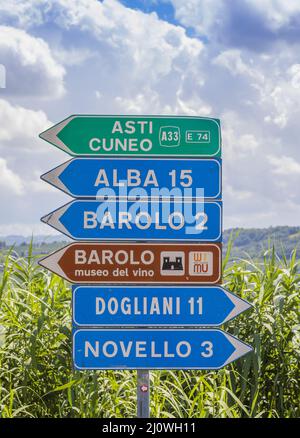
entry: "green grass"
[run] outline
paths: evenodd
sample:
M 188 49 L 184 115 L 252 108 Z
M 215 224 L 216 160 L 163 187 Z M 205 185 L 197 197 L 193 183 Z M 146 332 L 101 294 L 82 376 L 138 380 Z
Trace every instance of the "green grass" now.
M 263 262 L 256 262 L 249 257 L 229 264 L 229 257 L 224 257 L 224 286 L 256 306 L 225 326 L 226 330 L 254 347 L 254 352 L 219 371 L 210 372 L 196 371 L 151 371 L 151 413 L 153 417 L 223 417 L 300 417 L 299 386 L 300 382 L 299 365 L 300 346 L 299 295 L 299 275 L 295 252 L 288 260 L 283 254 L 280 258 L 272 248 L 264 254 Z M 71 291 L 69 285 L 58 277 L 38 268 L 35 257 L 30 250 L 26 258 L 21 258 L 12 251 L 6 256 L 0 281 L 0 417 L 134 417 L 136 413 L 136 371 L 93 371 L 77 372 L 72 371 L 71 348 Z

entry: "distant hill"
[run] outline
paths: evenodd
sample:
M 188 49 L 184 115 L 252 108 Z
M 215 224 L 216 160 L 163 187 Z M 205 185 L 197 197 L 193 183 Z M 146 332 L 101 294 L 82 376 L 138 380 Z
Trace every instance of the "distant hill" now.
M 283 249 L 287 256 L 290 256 L 291 252 L 296 248 L 300 250 L 300 227 L 278 226 L 277 227 L 261 228 L 263 229 L 255 228 L 246 229 L 240 228 L 230 229 L 224 231 L 223 236 L 224 250 L 226 249 L 230 236 L 234 237 L 234 242 L 231 254 L 234 257 L 244 257 L 246 253 L 255 258 L 262 256 L 264 251 L 270 247 L 274 246 L 278 254 L 280 255 Z
M 11 245 L 19 246 L 25 243 L 25 244 L 29 244 L 31 242 L 32 236 L 13 235 L 10 235 L 6 236 L 0 236 L 0 242 L 5 242 L 6 246 L 13 246 Z M 61 242 L 65 242 L 69 240 L 68 239 L 67 237 L 61 234 L 56 234 L 58 235 L 34 235 L 33 240 L 34 244 L 39 245 L 45 243 Z
M 300 248 L 300 227 L 278 226 L 279 227 L 259 228 L 253 228 L 249 229 L 237 228 L 225 230 L 223 234 L 224 251 L 226 251 L 227 245 L 231 235 L 234 239 L 233 248 L 231 254 L 233 258 L 239 257 L 243 257 L 247 254 L 254 258 L 261 257 L 266 249 L 274 244 L 276 251 L 280 254 L 283 248 L 288 257 L 295 248 Z M 58 234 L 59 235 L 38 235 L 33 238 L 35 254 L 44 254 L 61 247 L 70 242 L 66 236 Z M 31 236 L 9 235 L 11 236 L 0 237 L 0 248 L 9 247 L 13 245 L 20 255 L 25 255 L 29 244 L 31 240 Z

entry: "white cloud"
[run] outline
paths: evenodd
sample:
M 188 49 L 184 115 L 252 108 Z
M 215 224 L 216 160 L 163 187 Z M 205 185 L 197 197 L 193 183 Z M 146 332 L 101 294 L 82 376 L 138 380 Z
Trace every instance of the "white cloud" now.
M 246 4 L 247 4 L 261 15 L 265 19 L 267 26 L 271 29 L 275 31 L 289 24 L 291 18 L 300 13 L 300 4 L 298 0 L 246 0 Z
M 300 64 L 296 63 L 298 64 L 294 64 L 288 69 L 287 73 L 290 79 L 292 87 L 295 89 L 299 89 L 300 87 Z
M 39 133 L 48 128 L 51 124 L 43 111 L 36 111 L 22 107 L 17 105 L 13 105 L 4 99 L 0 99 L 0 118 L 1 122 L 0 129 L 0 149 L 7 143 L 5 142 L 15 141 L 15 145 L 24 148 L 28 148 L 32 144 L 32 140 L 36 140 Z
M 243 122 L 239 120 L 239 115 L 234 112 L 225 112 L 222 116 L 222 126 L 223 148 L 224 161 L 229 164 L 233 163 L 233 164 L 242 159 L 252 160 L 262 149 L 261 139 L 258 135 L 254 135 L 249 124 L 247 128 L 247 119 Z
M 43 40 L 32 36 L 20 29 L 8 26 L 0 26 L 0 56 L 1 62 L 5 67 L 7 76 L 5 94 L 11 96 L 11 95 L 26 96 L 40 96 L 51 98 L 61 97 L 64 92 L 64 86 L 63 82 L 65 71 L 63 67 L 54 59 L 47 43 Z
M 65 49 L 64 48 L 60 46 L 59 48 L 54 48 L 53 50 L 53 54 L 55 57 L 55 59 L 59 61 L 61 65 L 68 66 L 77 66 L 87 61 L 94 57 L 95 57 L 95 53 L 94 53 L 88 49 L 84 48 L 84 49 L 73 48 Z
M 0 0 L 0 9 L 1 15 L 4 19 L 6 18 L 15 25 L 20 25 L 24 28 L 33 24 L 37 25 L 42 23 L 42 11 L 37 7 L 41 0 L 21 0 L 23 1 L 15 0 L 10 0 L 9 2 L 5 0 Z
M 184 1 L 180 0 L 170 0 L 175 9 L 175 16 L 182 24 L 188 27 L 192 27 L 197 30 L 200 35 L 209 35 L 216 26 L 219 25 L 226 12 L 226 6 L 223 0 L 188 0 Z
M 217 56 L 213 60 L 213 64 L 226 68 L 234 77 L 239 75 L 248 77 L 254 81 L 263 82 L 265 78 L 263 73 L 256 69 L 253 58 L 248 57 L 246 62 L 243 58 L 241 50 L 235 49 L 230 49 L 222 52 Z
M 217 41 L 221 34 L 229 42 L 228 33 L 237 36 L 247 32 L 253 32 L 256 26 L 260 38 L 269 37 L 267 30 L 275 35 L 292 27 L 292 21 L 295 16 L 299 16 L 300 12 L 300 4 L 298 0 L 242 0 L 230 2 L 227 0 L 169 0 L 173 5 L 175 9 L 175 16 L 183 25 L 194 28 L 200 35 L 204 35 Z M 256 35 L 249 35 L 248 43 L 251 38 L 256 39 Z M 236 28 L 229 29 L 235 24 Z M 248 27 L 243 25 L 248 23 Z
M 275 72 L 274 74 L 270 74 L 268 79 L 260 91 L 261 97 L 261 102 L 264 106 L 266 111 L 266 115 L 265 119 L 267 123 L 272 123 L 282 129 L 287 127 L 289 123 L 292 123 L 299 118 L 300 108 L 300 75 L 299 64 L 284 65 L 284 60 L 278 65 L 273 65 Z
M 300 162 L 299 162 L 293 158 L 288 156 L 281 156 L 279 157 L 270 155 L 268 158 L 269 161 L 272 166 L 272 172 L 275 174 L 285 176 L 295 176 L 293 175 L 299 176 L 300 174 Z
M 117 108 L 116 104 L 120 104 L 119 111 L 123 111 L 124 103 L 134 107 L 139 106 L 136 102 L 143 98 L 147 105 L 150 94 L 157 102 L 157 107 L 185 113 L 189 111 L 193 114 L 202 108 L 209 113 L 209 105 L 198 98 L 204 83 L 202 72 L 202 56 L 204 52 L 204 45 L 200 40 L 188 37 L 182 27 L 172 25 L 159 19 L 156 14 L 145 14 L 140 11 L 127 8 L 115 0 L 100 2 L 96 0 L 54 0 L 50 3 L 44 0 L 38 2 L 26 0 L 22 8 L 22 17 L 18 18 L 13 6 L 9 9 L 0 3 L 0 15 L 1 9 L 20 25 L 28 29 L 35 28 L 36 24 L 47 26 L 49 22 L 59 28 L 63 38 L 51 40 L 51 49 L 66 66 L 82 63 L 81 80 L 85 77 L 89 84 L 81 82 L 81 87 L 89 89 L 93 87 L 93 96 L 96 90 L 102 95 L 102 101 L 108 103 L 107 112 Z M 41 13 L 32 13 L 32 9 L 38 9 Z M 148 111 L 148 105 L 141 111 Z M 188 94 L 187 102 L 183 102 Z M 81 92 L 77 89 L 78 97 Z M 63 56 L 69 52 L 70 56 Z M 190 97 L 193 89 L 193 98 Z
M 224 0 L 174 0 L 177 19 L 187 26 L 192 26 L 205 39 L 190 38 L 183 27 L 176 26 L 159 19 L 155 13 L 147 14 L 126 7 L 114 0 L 99 1 L 95 0 L 13 0 L 9 2 L 0 0 L 0 15 L 3 23 L 25 29 L 26 35 L 35 42 L 42 36 L 55 65 L 63 65 L 66 71 L 59 81 L 68 90 L 60 101 L 40 100 L 38 109 L 30 95 L 26 101 L 16 93 L 10 103 L 0 100 L 0 116 L 3 121 L 0 128 L 0 145 L 2 154 L 13 173 L 22 177 L 24 203 L 15 203 L 1 220 L 5 223 L 18 223 L 15 219 L 24 213 L 27 224 L 34 223 L 37 218 L 62 205 L 63 201 L 57 190 L 40 181 L 38 175 L 68 159 L 63 153 L 37 139 L 37 134 L 49 126 L 49 119 L 57 122 L 71 113 L 115 113 L 208 115 L 221 118 L 223 129 L 223 148 L 225 225 L 260 226 L 281 223 L 295 224 L 298 220 L 296 204 L 300 202 L 299 185 L 295 184 L 299 164 L 298 129 L 300 113 L 300 84 L 299 43 L 288 44 L 289 38 L 295 38 L 289 30 L 298 12 L 296 2 L 249 0 L 236 2 Z M 40 71 L 40 83 L 49 76 L 48 72 Z M 18 154 L 22 149 L 22 161 Z
M 212 59 L 212 64 L 215 68 L 207 80 L 214 81 L 213 74 L 217 75 L 217 81 L 223 80 L 226 84 L 226 89 L 228 93 L 227 107 L 225 111 L 232 105 L 234 111 L 242 111 L 245 117 L 255 117 L 260 125 L 266 123 L 282 130 L 294 123 L 299 118 L 300 108 L 300 67 L 296 60 L 298 60 L 298 52 L 295 47 L 288 47 L 284 45 L 267 54 L 263 54 L 237 49 L 231 49 L 222 51 Z M 223 69 L 223 75 L 219 70 Z
M 202 101 L 200 97 L 196 96 L 189 96 L 183 99 L 180 88 L 176 94 L 176 101 L 172 104 L 162 102 L 158 93 L 149 88 L 142 93 L 135 95 L 134 98 L 124 98 L 118 95 L 115 99 L 116 104 L 118 105 L 119 109 L 124 111 L 125 113 L 138 114 L 146 113 L 147 114 L 171 114 L 196 116 L 200 114 L 203 116 L 209 116 L 211 113 L 211 107 Z
M 25 221 L 38 220 L 48 209 L 48 202 L 55 206 L 55 200 L 61 202 L 63 197 L 47 184 L 40 180 L 40 175 L 66 159 L 65 154 L 38 138 L 38 134 L 52 125 L 43 110 L 36 111 L 13 104 L 0 98 L 0 118 L 1 122 L 0 131 L 0 204 L 8 208 L 1 208 L 1 214 L 0 223 L 13 223 L 18 217 Z M 14 194 L 13 202 L 11 201 Z
M 5 194 L 22 195 L 24 192 L 24 187 L 21 178 L 11 170 L 9 169 L 6 161 L 4 158 L 0 158 L 0 176 L 1 174 L 0 183 L 0 190 L 6 191 L 5 192 Z M 3 204 L 2 207 L 3 209 Z
M 229 198 L 235 199 L 239 201 L 247 201 L 255 196 L 254 193 L 248 190 L 242 190 L 236 189 L 233 187 L 228 183 L 226 186 L 225 193 L 226 191 L 226 197 L 231 197 Z
M 299 203 L 295 203 L 282 197 L 280 204 L 280 209 L 277 204 L 264 199 L 260 204 L 260 208 L 256 210 L 244 211 L 237 209 L 233 211 L 228 211 L 228 208 L 224 220 L 224 224 L 225 228 L 232 227 L 255 227 L 253 228 L 269 226 L 284 226 L 288 225 L 295 226 L 299 226 L 300 208 Z M 250 201 L 249 204 L 253 204 Z

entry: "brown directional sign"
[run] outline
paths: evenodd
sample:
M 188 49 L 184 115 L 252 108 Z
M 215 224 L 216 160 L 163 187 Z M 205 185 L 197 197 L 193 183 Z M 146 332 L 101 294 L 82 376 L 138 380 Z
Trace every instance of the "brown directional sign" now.
M 73 243 L 51 254 L 40 261 L 40 265 L 50 270 L 73 283 L 134 284 L 204 284 L 215 284 L 221 282 L 221 244 L 185 244 L 117 243 Z

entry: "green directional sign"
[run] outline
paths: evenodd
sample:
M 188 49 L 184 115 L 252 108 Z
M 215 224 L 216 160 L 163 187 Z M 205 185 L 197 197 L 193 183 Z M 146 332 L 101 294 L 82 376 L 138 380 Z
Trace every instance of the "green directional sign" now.
M 145 116 L 113 116 L 91 115 L 74 115 L 57 124 L 40 134 L 41 138 L 70 154 L 76 156 L 136 156 L 153 157 L 157 156 L 180 157 L 221 157 L 221 146 L 220 123 L 218 119 L 195 117 Z

